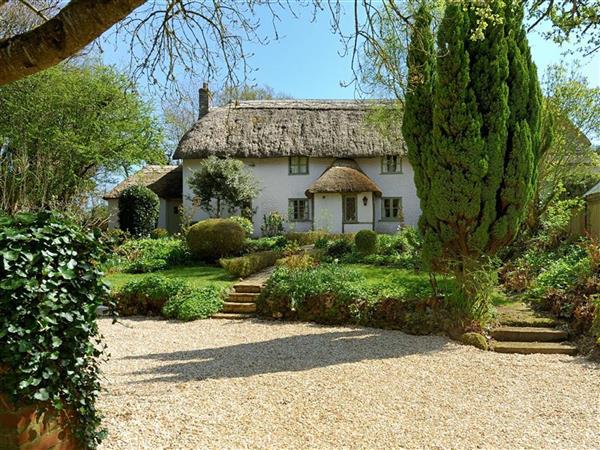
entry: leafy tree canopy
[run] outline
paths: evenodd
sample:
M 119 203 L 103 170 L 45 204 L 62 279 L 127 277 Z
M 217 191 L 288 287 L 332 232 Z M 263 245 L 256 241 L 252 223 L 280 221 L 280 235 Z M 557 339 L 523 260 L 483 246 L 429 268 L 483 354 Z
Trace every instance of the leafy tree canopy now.
M 188 183 L 195 197 L 193 200 L 198 204 L 200 208 L 208 212 L 212 217 L 219 218 L 225 208 L 232 213 L 239 209 L 243 216 L 247 217 L 252 215 L 251 202 L 257 195 L 259 191 L 258 182 L 241 160 L 223 159 L 211 156 L 201 162 L 199 169 L 194 171 Z
M 125 76 L 108 67 L 89 61 L 81 65 L 61 65 L 11 84 L 0 87 L 0 176 L 1 208 L 10 211 L 69 204 L 89 194 L 99 176 L 145 162 L 150 163 L 165 162 L 161 129 L 153 115 L 150 105 L 143 101 Z

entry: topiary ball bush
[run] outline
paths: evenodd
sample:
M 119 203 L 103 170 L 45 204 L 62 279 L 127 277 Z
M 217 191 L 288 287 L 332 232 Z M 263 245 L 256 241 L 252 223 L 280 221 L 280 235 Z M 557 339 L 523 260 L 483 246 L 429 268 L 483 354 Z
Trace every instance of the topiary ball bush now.
M 356 234 L 355 239 L 355 244 L 357 249 L 360 254 L 365 255 L 370 255 L 376 253 L 377 249 L 377 233 L 371 230 L 361 230 Z
M 486 338 L 482 335 L 478 333 L 474 332 L 469 332 L 463 334 L 460 339 L 462 343 L 466 345 L 470 345 L 478 348 L 482 350 L 488 350 L 488 342 Z
M 243 229 L 239 223 L 226 219 L 208 219 L 192 225 L 189 229 L 186 237 L 188 246 L 192 255 L 199 259 L 209 262 L 213 262 L 223 257 L 235 256 L 240 254 L 244 247 L 246 237 Z
M 148 236 L 156 227 L 158 220 L 160 203 L 159 198 L 155 193 L 145 186 L 130 186 L 122 192 L 118 202 L 119 212 L 119 222 L 120 228 L 137 237 L 142 236 Z

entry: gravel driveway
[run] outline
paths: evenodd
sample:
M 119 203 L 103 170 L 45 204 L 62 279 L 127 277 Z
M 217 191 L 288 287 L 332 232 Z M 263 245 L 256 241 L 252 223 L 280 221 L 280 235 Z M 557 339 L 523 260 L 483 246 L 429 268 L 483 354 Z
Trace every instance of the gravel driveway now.
M 214 320 L 180 323 L 148 319 L 122 320 L 120 325 L 103 318 L 100 325 L 113 358 L 104 366 L 106 391 L 99 400 L 109 434 L 102 449 L 292 448 L 537 448 L 598 448 L 600 444 L 600 366 L 567 356 L 541 355 L 502 355 L 461 346 L 441 337 L 416 337 L 393 331 L 353 327 L 328 327 L 302 323 Z

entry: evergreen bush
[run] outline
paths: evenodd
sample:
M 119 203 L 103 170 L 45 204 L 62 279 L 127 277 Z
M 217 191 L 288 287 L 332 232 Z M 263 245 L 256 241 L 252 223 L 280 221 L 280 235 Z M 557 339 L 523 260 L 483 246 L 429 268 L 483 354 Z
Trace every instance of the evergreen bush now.
M 159 212 L 160 202 L 158 197 L 155 193 L 145 186 L 130 186 L 122 192 L 118 202 L 119 212 L 119 225 L 121 229 L 136 237 L 143 236 L 148 236 L 152 230 L 156 228 L 159 216 Z
M 214 262 L 221 258 L 238 255 L 243 251 L 246 236 L 242 227 L 236 222 L 226 219 L 207 219 L 191 226 L 188 231 L 187 238 L 188 247 L 193 256 L 208 262 Z
M 370 255 L 376 253 L 377 251 L 378 238 L 377 233 L 371 230 L 361 230 L 356 234 L 354 242 L 357 249 L 360 254 L 365 255 Z

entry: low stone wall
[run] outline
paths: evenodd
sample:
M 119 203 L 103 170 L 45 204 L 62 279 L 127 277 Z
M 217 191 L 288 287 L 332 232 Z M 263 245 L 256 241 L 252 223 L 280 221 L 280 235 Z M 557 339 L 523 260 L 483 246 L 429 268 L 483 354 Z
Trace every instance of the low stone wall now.
M 0 449 L 13 450 L 74 450 L 78 448 L 65 425 L 65 413 L 60 413 L 53 409 L 43 412 L 43 404 L 38 404 L 18 406 L 13 404 L 6 396 L 0 394 Z

